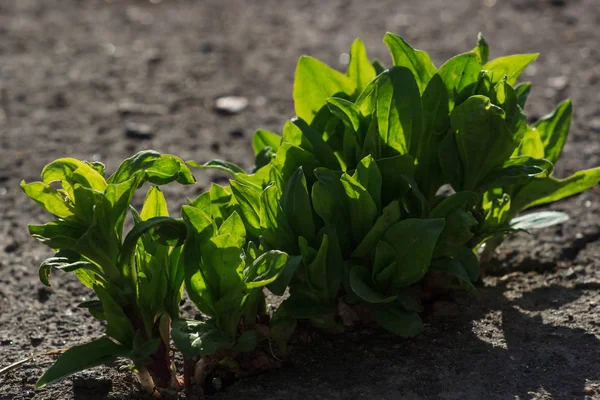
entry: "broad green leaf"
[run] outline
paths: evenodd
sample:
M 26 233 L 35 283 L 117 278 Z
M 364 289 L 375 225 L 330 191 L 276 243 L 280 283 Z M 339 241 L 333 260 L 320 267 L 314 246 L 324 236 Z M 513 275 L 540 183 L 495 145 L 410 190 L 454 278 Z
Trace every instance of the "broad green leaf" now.
M 373 250 L 381 237 L 389 227 L 399 221 L 402 216 L 402 211 L 398 201 L 392 201 L 383 209 L 383 213 L 376 221 L 365 237 L 356 248 L 352 254 L 352 259 L 360 259 L 369 255 Z
M 481 32 L 478 33 L 478 37 L 477 46 L 471 51 L 476 54 L 481 65 L 486 64 L 489 57 L 489 46 L 482 34 Z
M 377 117 L 379 133 L 383 141 L 384 148 L 383 152 L 384 156 L 392 156 L 400 154 L 413 153 L 412 143 L 418 145 L 422 129 L 422 107 L 419 89 L 412 71 L 405 67 L 394 67 L 380 77 L 377 92 Z
M 370 119 L 366 133 L 362 145 L 362 151 L 357 153 L 359 155 L 355 158 L 359 160 L 369 155 L 376 159 L 382 158 L 382 148 L 385 144 L 382 142 L 382 138 L 378 126 L 378 121 L 375 115 L 372 115 Z M 360 147 L 360 141 L 357 146 Z M 395 152 L 393 149 L 391 152 Z
M 319 165 L 313 154 L 297 146 L 287 143 L 283 143 L 277 152 L 275 158 L 272 162 L 273 166 L 280 172 L 282 181 L 287 182 L 292 175 L 296 172 L 299 167 L 303 167 L 303 169 L 310 178 L 312 173 Z
M 536 128 L 528 127 L 524 134 L 523 140 L 522 140 L 520 145 L 515 151 L 511 157 L 527 156 L 540 159 L 541 158 L 545 158 L 545 154 L 544 145 L 541 138 L 540 133 Z
M 301 143 L 291 143 L 299 146 L 312 153 L 313 155 L 319 162 L 324 167 L 336 170 L 340 170 L 340 165 L 332 149 L 326 144 L 321 135 L 321 134 L 311 127 L 303 120 L 299 118 L 292 118 L 286 126 L 286 128 L 293 129 L 299 130 L 299 134 L 302 138 Z M 303 145 L 305 141 L 309 142 L 310 146 L 305 148 Z M 286 140 L 285 135 L 286 135 L 284 129 L 284 141 Z
M 319 181 L 313 184 L 311 196 L 313 207 L 317 215 L 322 218 L 326 225 L 335 225 L 337 232 L 344 232 L 341 238 L 340 245 L 345 253 L 351 248 L 351 235 L 345 233 L 351 232 L 351 221 L 349 204 L 344 187 L 340 180 L 341 174 L 323 168 L 319 168 L 314 171 Z
M 381 174 L 382 179 L 381 204 L 389 204 L 391 201 L 399 199 L 407 193 L 410 189 L 405 177 L 413 177 L 415 173 L 415 159 L 410 155 L 406 154 L 387 158 L 381 158 L 376 160 L 377 166 Z
M 376 305 L 371 308 L 373 316 L 378 325 L 387 330 L 402 337 L 413 337 L 419 334 L 422 328 L 422 321 L 417 312 L 411 311 L 407 311 L 393 304 L 387 305 Z
M 405 67 L 409 69 L 415 77 L 421 93 L 423 93 L 432 76 L 436 73 L 436 69 L 429 56 L 425 51 L 417 50 L 410 46 L 403 38 L 388 32 L 384 37 L 384 42 L 390 50 L 394 66 L 399 67 Z
M 229 233 L 224 233 L 211 238 L 201 250 L 202 254 L 202 268 L 210 278 L 210 282 L 214 279 L 218 280 L 218 293 L 217 298 L 220 299 L 224 297 L 238 286 L 243 272 L 244 266 L 239 238 Z
M 327 104 L 332 113 L 341 120 L 342 120 L 345 125 L 350 128 L 357 132 L 359 131 L 361 124 L 361 119 L 362 117 L 361 112 L 357 105 L 349 101 L 339 98 L 333 97 L 328 99 L 327 100 Z
M 446 87 L 448 92 L 449 106 L 449 111 L 453 110 L 455 106 L 460 104 L 470 96 L 479 79 L 479 74 L 482 68 L 479 62 L 478 56 L 474 53 L 470 52 L 455 56 L 442 65 L 439 69 L 438 72 Z
M 428 269 L 437 240 L 441 233 L 444 227 L 444 219 L 407 219 L 396 223 L 389 228 L 383 236 L 382 240 L 391 245 L 394 249 L 397 267 L 394 274 L 389 282 L 381 282 L 381 276 L 376 277 L 377 283 L 384 286 L 388 285 L 394 289 L 398 289 L 406 287 L 421 280 Z
M 346 75 L 357 89 L 360 93 L 376 76 L 375 68 L 373 67 L 368 58 L 364 44 L 358 37 L 353 43 L 350 50 L 350 58 Z
M 280 145 L 282 140 L 281 136 L 275 133 L 261 129 L 258 129 L 254 134 L 252 141 L 253 150 L 255 155 L 258 155 L 264 148 L 269 147 L 276 152 Z
M 46 286 L 50 287 L 49 277 L 52 270 L 60 270 L 67 272 L 77 271 L 81 269 L 86 270 L 93 276 L 94 281 L 102 284 L 106 283 L 103 276 L 102 270 L 100 269 L 94 264 L 88 261 L 82 260 L 80 255 L 70 250 L 63 249 L 54 254 L 55 256 L 47 259 L 42 262 L 39 268 L 39 277 L 41 282 Z
M 155 186 L 151 186 L 147 193 L 142 210 L 140 213 L 140 218 L 145 221 L 150 219 L 154 217 L 168 217 L 169 214 L 166 201 L 164 196 L 162 192 L 159 188 Z
M 523 210 L 535 206 L 553 202 L 577 194 L 593 187 L 600 182 L 600 168 L 594 168 L 577 172 L 569 177 L 564 179 L 558 179 L 551 177 L 543 179 L 535 179 L 517 192 L 512 201 L 514 210 Z
M 511 155 L 520 142 L 514 138 L 504 122 L 505 113 L 502 109 L 491 104 L 488 98 L 480 96 L 472 96 L 462 104 L 456 107 L 451 116 L 451 127 L 456 131 L 455 139 L 465 173 L 461 188 L 468 190 L 476 189 L 484 181 L 487 174 L 502 166 Z
M 85 234 L 85 229 L 78 225 L 66 222 L 67 221 L 53 221 L 43 225 L 28 225 L 30 235 L 52 249 L 67 249 L 76 251 L 78 239 Z
M 315 235 L 315 226 L 313 218 L 312 209 L 306 181 L 302 168 L 301 166 L 289 179 L 283 191 L 280 202 L 282 209 L 287 218 L 289 225 L 296 236 L 302 236 L 311 241 Z
M 277 189 L 274 184 L 265 189 L 261 195 L 261 213 L 260 217 L 261 223 L 262 236 L 271 247 L 276 249 L 280 249 L 289 253 L 293 253 L 297 249 L 296 240 L 288 223 L 284 212 L 281 207 L 277 193 Z
M 207 322 L 191 320 L 176 319 L 172 321 L 171 330 L 172 335 L 175 346 L 188 358 L 195 357 L 205 357 L 210 355 L 223 348 L 231 346 L 233 339 L 217 328 L 211 320 Z
M 203 164 L 200 164 L 194 161 L 188 161 L 187 164 L 195 168 L 202 169 L 215 169 L 223 171 L 228 173 L 234 176 L 239 173 L 243 174 L 247 173 L 242 168 L 231 162 L 216 159 L 207 162 Z
M 530 230 L 531 229 L 540 229 L 563 223 L 569 220 L 569 216 L 565 213 L 554 211 L 544 211 L 540 212 L 532 213 L 515 218 L 510 221 L 511 228 L 516 229 Z
M 456 141 L 456 134 L 453 132 L 449 132 L 439 144 L 438 153 L 438 157 L 442 173 L 447 183 L 451 185 L 455 191 L 460 191 L 463 186 L 464 173 L 463 172 L 463 165 Z
M 235 239 L 237 244 L 240 249 L 245 245 L 246 241 L 246 232 L 243 221 L 238 212 L 234 211 L 223 223 L 218 230 L 218 235 L 229 234 Z
M 514 87 L 515 91 L 517 95 L 517 101 L 520 107 L 523 109 L 525 108 L 525 105 L 531 90 L 531 82 L 524 82 Z
M 362 186 L 366 188 L 376 205 L 378 210 L 381 208 L 381 203 L 382 177 L 378 167 L 373 157 L 371 156 L 367 156 L 360 161 L 353 176 Z
M 434 270 L 444 272 L 454 276 L 470 291 L 476 293 L 477 290 L 471 281 L 470 277 L 462 263 L 454 259 L 445 257 L 433 260 L 430 267 L 430 270 Z
M 57 190 L 42 182 L 34 182 L 27 184 L 23 180 L 21 183 L 21 187 L 25 194 L 47 211 L 59 218 L 69 219 L 74 217 L 75 213 L 73 204 L 65 198 L 66 197 Z
M 518 104 L 518 100 L 517 95 L 513 88 L 504 79 L 496 84 L 490 96 L 492 103 L 504 110 L 506 123 L 509 129 L 519 142 L 527 129 L 526 118 Z
M 85 162 L 70 158 L 62 158 L 54 161 L 43 168 L 41 176 L 43 183 L 49 184 L 56 181 L 66 181 L 71 184 L 78 183 L 83 186 L 89 188 L 102 192 L 106 189 L 106 182 L 103 176 L 91 166 Z
M 355 241 L 359 243 L 365 236 L 371 228 L 377 216 L 377 205 L 365 187 L 360 184 L 356 179 L 344 172 L 340 180 L 344 188 L 348 203 L 350 214 L 350 220 L 352 228 L 352 235 Z
M 446 217 L 456 210 L 462 208 L 466 209 L 470 209 L 474 205 L 478 198 L 477 193 L 469 191 L 464 191 L 455 193 L 447 197 L 432 209 L 430 213 L 430 218 L 444 218 Z
M 245 224 L 247 232 L 256 237 L 260 236 L 260 198 L 261 192 L 253 187 L 240 183 L 234 180 L 230 180 L 230 184 L 233 195 L 240 208 L 242 218 Z
M 535 123 L 534 128 L 539 132 L 544 148 L 544 158 L 554 163 L 558 160 L 568 136 L 572 115 L 572 104 L 571 100 L 565 100 L 559 104 L 553 112 L 543 117 Z
M 478 256 L 474 252 L 471 248 L 465 246 L 454 249 L 452 256 L 454 259 L 461 263 L 470 278 L 471 282 L 475 282 L 479 279 L 480 269 L 480 265 Z
M 520 54 L 500 57 L 486 63 L 481 69 L 491 71 L 493 74 L 493 83 L 501 81 L 506 74 L 507 80 L 509 84 L 514 86 L 518 78 L 528 65 L 537 59 L 539 54 Z
M 419 140 L 415 145 L 415 150 L 414 154 L 416 159 L 415 179 L 421 189 L 427 198 L 432 197 L 442 183 L 442 173 L 438 157 L 438 153 L 439 145 L 448 129 L 450 125 L 447 90 L 442 80 L 437 73 L 430 80 L 423 94 L 422 100 L 423 106 L 423 131 Z
M 230 188 L 228 187 L 221 186 L 215 183 L 212 183 L 209 191 L 210 195 L 210 215 L 217 225 L 220 226 L 229 216 L 234 209 L 231 202 L 232 198 L 232 193 Z
M 247 289 L 253 289 L 263 287 L 272 283 L 275 281 L 286 266 L 288 259 L 288 254 L 275 250 L 271 250 L 261 255 L 249 266 L 244 270 L 243 279 Z
M 508 159 L 502 167 L 493 171 L 486 176 L 486 181 L 479 186 L 479 190 L 484 190 L 499 187 L 504 187 L 508 185 L 519 184 L 526 184 L 535 178 L 536 179 L 544 178 L 550 175 L 554 167 L 552 163 L 545 159 L 540 159 L 524 156 L 521 156 Z
M 139 152 L 133 156 L 123 161 L 115 173 L 111 175 L 107 182 L 110 184 L 116 184 L 124 182 L 130 179 L 137 173 L 142 171 L 146 174 L 147 180 L 154 184 L 159 185 L 165 184 L 175 180 L 180 183 L 185 184 L 195 183 L 195 179 L 183 161 L 177 157 L 170 155 L 163 155 L 151 150 Z
M 48 369 L 36 383 L 36 388 L 40 388 L 58 381 L 68 376 L 81 371 L 112 362 L 118 357 L 127 357 L 129 353 L 128 349 L 114 342 L 106 337 L 102 337 L 86 344 L 74 346 L 61 355 L 57 361 Z
M 326 104 L 326 99 L 336 95 L 343 94 L 350 96 L 355 92 L 356 87 L 352 80 L 339 72 L 331 68 L 319 61 L 311 57 L 303 56 L 299 61 L 296 70 L 294 84 L 293 95 L 296 113 L 299 117 L 310 123 L 321 107 Z
M 397 296 L 386 296 L 373 287 L 374 283 L 372 279 L 371 272 L 365 267 L 358 265 L 354 265 L 350 272 L 350 284 L 354 293 L 363 300 L 369 303 L 387 303 L 395 300 Z
M 234 351 L 243 352 L 249 352 L 255 349 L 257 345 L 257 332 L 253 330 L 249 330 L 244 332 L 237 338 L 235 346 L 231 349 Z
M 281 272 L 275 281 L 267 285 L 267 288 L 274 294 L 278 296 L 283 296 L 287 288 L 290 284 L 298 267 L 302 261 L 302 257 L 298 256 L 288 256 L 287 261 Z
M 377 76 L 384 72 L 386 68 L 383 66 L 379 60 L 375 59 L 376 60 L 373 60 L 372 64 L 375 70 Z
M 103 313 L 107 323 L 106 331 L 108 336 L 114 339 L 123 345 L 129 348 L 132 348 L 134 336 L 134 330 L 129 319 L 124 312 L 122 306 L 117 303 L 109 293 L 108 291 L 100 287 L 94 287 L 94 290 L 102 303 Z

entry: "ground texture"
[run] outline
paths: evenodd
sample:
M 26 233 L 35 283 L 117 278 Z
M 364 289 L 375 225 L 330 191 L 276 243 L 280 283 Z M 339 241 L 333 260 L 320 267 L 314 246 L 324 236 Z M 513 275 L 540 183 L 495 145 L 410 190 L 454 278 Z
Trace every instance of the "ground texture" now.
M 103 162 L 110 171 L 133 152 L 150 148 L 201 161 L 220 157 L 250 168 L 252 160 L 249 144 L 252 132 L 259 127 L 277 131 L 293 113 L 292 82 L 296 59 L 308 53 L 338 68 L 354 37 L 362 37 L 373 56 L 390 63 L 381 39 L 386 30 L 400 34 L 416 47 L 428 50 L 438 65 L 450 56 L 473 47 L 477 33 L 482 30 L 492 47 L 492 56 L 518 52 L 542 52 L 538 61 L 524 76 L 535 84 L 526 112 L 535 118 L 547 113 L 560 100 L 572 96 L 576 111 L 571 135 L 556 173 L 563 176 L 578 169 L 600 165 L 600 44 L 598 0 L 313 1 L 159 0 L 150 1 L 50 0 L 2 0 L 0 12 L 0 367 L 37 353 L 65 347 L 99 336 L 100 325 L 75 305 L 91 296 L 72 276 L 56 273 L 51 290 L 38 283 L 37 266 L 51 252 L 27 236 L 26 224 L 48 221 L 39 208 L 19 192 L 19 180 L 34 181 L 45 164 L 65 155 Z M 241 380 L 214 397 L 224 399 L 600 399 L 600 190 L 596 189 L 553 206 L 573 216 L 564 226 L 510 239 L 489 268 L 478 298 L 463 295 L 436 303 L 426 315 L 424 332 L 414 340 L 400 340 L 378 332 L 357 330 L 341 336 L 316 335 L 310 344 L 296 342 L 286 367 L 251 380 Z M 0 377 L 0 399 L 128 399 L 141 397 L 130 373 L 118 371 L 118 365 L 93 369 L 39 391 L 32 386 L 53 358 L 39 357 Z M 203 171 L 194 187 L 166 187 L 166 193 L 175 211 L 185 197 L 192 197 L 223 177 Z M 224 116 L 214 111 L 215 98 L 235 94 L 249 99 L 248 107 L 238 115 Z

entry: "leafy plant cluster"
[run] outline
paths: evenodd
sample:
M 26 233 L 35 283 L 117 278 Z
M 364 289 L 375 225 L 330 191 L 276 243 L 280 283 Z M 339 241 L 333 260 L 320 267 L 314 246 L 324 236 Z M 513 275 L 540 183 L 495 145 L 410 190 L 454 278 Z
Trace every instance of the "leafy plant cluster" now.
M 580 171 L 563 180 L 553 176 L 553 169 L 567 138 L 572 114 L 571 101 L 564 101 L 550 114 L 530 125 L 523 111 L 531 86 L 516 80 L 538 54 L 517 54 L 488 61 L 489 47 L 481 35 L 474 50 L 455 56 L 436 69 L 426 52 L 414 49 L 399 36 L 388 33 L 384 39 L 394 62 L 389 70 L 369 58 L 360 39 L 352 45 L 347 73 L 343 74 L 308 56 L 299 59 L 294 85 L 295 116 L 285 124 L 281 135 L 258 129 L 253 138 L 256 168 L 250 173 L 227 161 L 216 160 L 203 164 L 188 162 L 189 167 L 222 169 L 232 175 L 229 186 L 215 185 L 182 208 L 182 219 L 170 218 L 159 185 L 175 181 L 187 185 L 195 181 L 185 162 L 173 156 L 144 151 L 125 161 L 106 181 L 102 164 L 60 158 L 42 171 L 42 181 L 22 185 L 25 193 L 57 218 L 48 224 L 30 226 L 31 234 L 57 252 L 40 267 L 40 279 L 47 284 L 51 269 L 73 271 L 84 284 L 95 291 L 99 300 L 82 303 L 94 317 L 107 322 L 105 337 L 69 350 L 40 378 L 39 387 L 72 373 L 120 357 L 129 357 L 148 388 L 179 388 L 169 352 L 170 337 L 188 360 L 204 359 L 239 371 L 238 355 L 266 346 L 282 353 L 299 320 L 330 332 L 341 332 L 354 321 L 371 321 L 400 336 L 414 336 L 421 330 L 421 299 L 432 274 L 443 277 L 432 281 L 446 285 L 456 283 L 473 293 L 480 273 L 480 258 L 488 256 L 510 233 L 564 222 L 568 217 L 560 212 L 542 211 L 519 216 L 522 211 L 581 192 L 600 182 L 600 168 Z M 201 321 L 180 319 L 178 308 L 184 286 L 190 299 L 208 319 Z M 134 192 L 146 182 L 152 184 L 139 214 L 130 204 Z M 265 289 L 285 299 L 273 314 L 266 308 Z M 133 228 L 124 236 L 123 225 L 128 211 L 133 216 Z M 62 184 L 61 190 L 49 185 L 57 180 Z

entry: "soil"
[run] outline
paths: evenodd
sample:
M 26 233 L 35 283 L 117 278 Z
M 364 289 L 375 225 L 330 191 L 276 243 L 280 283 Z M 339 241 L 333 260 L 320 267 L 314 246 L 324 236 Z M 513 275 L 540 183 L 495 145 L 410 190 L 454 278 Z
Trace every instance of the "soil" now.
M 381 39 L 386 31 L 398 32 L 417 48 L 427 49 L 438 66 L 450 56 L 473 48 L 477 32 L 482 31 L 492 47 L 492 56 L 522 52 L 542 52 L 538 62 L 524 73 L 535 85 L 526 110 L 534 119 L 550 111 L 562 98 L 573 97 L 576 112 L 569 139 L 556 172 L 561 176 L 600 164 L 600 41 L 598 0 L 504 0 L 357 1 L 116 0 L 2 0 L 0 10 L 0 368 L 28 356 L 81 343 L 100 335 L 101 325 L 75 306 L 92 295 L 69 274 L 55 274 L 49 290 L 38 281 L 37 266 L 51 251 L 27 236 L 26 224 L 48 221 L 48 217 L 21 193 L 18 182 L 36 180 L 44 164 L 63 156 L 103 161 L 112 172 L 123 158 L 148 147 L 199 161 L 220 157 L 250 168 L 252 161 L 250 142 L 252 132 L 259 127 L 279 132 L 287 117 L 293 116 L 292 86 L 295 64 L 301 54 L 310 54 L 338 68 L 355 36 L 364 39 L 371 55 L 391 64 Z M 311 343 L 293 342 L 291 360 L 281 369 L 250 379 L 240 380 L 217 395 L 216 399 L 600 399 L 600 190 L 595 189 L 551 207 L 569 213 L 573 218 L 562 226 L 512 238 L 503 245 L 476 298 L 463 294 L 436 303 L 425 317 L 424 333 L 412 340 L 402 340 L 375 330 L 356 330 L 340 336 L 315 335 Z M 43 355 L 0 376 L 0 399 L 134 399 L 142 396 L 130 373 L 117 370 L 127 362 L 92 369 L 38 391 L 32 385 L 54 358 Z M 222 181 L 224 176 L 201 170 L 193 187 L 168 186 L 165 192 L 175 212 L 184 199 L 205 190 L 211 181 Z M 214 111 L 215 99 L 231 94 L 248 98 L 248 107 L 233 116 Z

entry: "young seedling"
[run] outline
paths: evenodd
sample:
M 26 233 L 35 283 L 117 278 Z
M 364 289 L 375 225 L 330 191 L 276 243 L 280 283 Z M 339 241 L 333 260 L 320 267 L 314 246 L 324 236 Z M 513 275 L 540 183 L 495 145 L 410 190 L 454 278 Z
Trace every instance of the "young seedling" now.
M 104 165 L 67 158 L 59 159 L 49 164 L 42 170 L 42 182 L 22 183 L 21 187 L 28 196 L 56 218 L 45 225 L 29 225 L 31 235 L 55 251 L 55 255 L 42 263 L 39 273 L 42 282 L 49 286 L 49 274 L 54 270 L 73 272 L 84 285 L 94 290 L 98 298 L 78 305 L 88 309 L 95 318 L 106 322 L 106 332 L 104 336 L 85 344 L 75 346 L 66 351 L 38 380 L 37 387 L 50 384 L 76 372 L 113 361 L 118 357 L 130 358 L 142 384 L 149 392 L 165 389 L 179 389 L 179 383 L 174 373 L 170 351 L 170 318 L 178 318 L 183 280 L 183 271 L 179 262 L 181 246 L 187 234 L 186 225 L 182 220 L 170 218 L 164 197 L 157 186 L 150 186 L 140 214 L 131 205 L 134 192 L 146 182 L 156 185 L 161 185 L 174 181 L 184 184 L 194 183 L 194 177 L 179 158 L 147 150 L 125 160 L 113 175 L 105 180 Z M 128 211 L 133 215 L 133 228 L 126 234 L 122 231 Z M 60 183 L 60 189 L 54 188 L 53 183 Z

